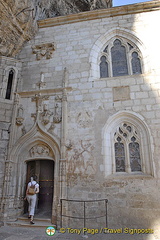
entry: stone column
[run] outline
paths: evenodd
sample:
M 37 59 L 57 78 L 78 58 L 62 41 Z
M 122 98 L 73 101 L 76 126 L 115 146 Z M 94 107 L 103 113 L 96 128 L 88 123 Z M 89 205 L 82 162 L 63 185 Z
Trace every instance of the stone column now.
M 67 187 L 66 170 L 66 148 L 67 130 L 67 92 L 66 88 L 67 82 L 67 71 L 65 67 L 64 72 L 63 88 L 62 99 L 62 121 L 61 138 L 61 157 L 59 165 L 60 181 L 60 199 L 64 199 L 67 198 Z M 59 207 L 58 216 L 60 216 L 60 200 L 59 203 Z M 58 226 L 60 223 L 60 219 L 56 219 L 58 220 L 57 222 Z

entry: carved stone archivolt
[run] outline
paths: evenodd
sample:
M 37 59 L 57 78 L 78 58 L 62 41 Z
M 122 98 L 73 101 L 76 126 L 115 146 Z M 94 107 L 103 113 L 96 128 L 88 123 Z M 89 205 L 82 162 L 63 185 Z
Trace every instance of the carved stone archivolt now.
M 32 47 L 32 50 L 33 54 L 36 54 L 36 58 L 37 60 L 41 60 L 41 58 L 46 57 L 46 59 L 50 59 L 52 56 L 53 51 L 55 50 L 54 43 L 43 43 L 45 44 L 36 45 Z
M 45 157 L 49 156 L 50 152 L 50 150 L 47 146 L 39 144 L 37 145 L 36 145 L 30 149 L 29 154 L 30 152 L 30 157 Z

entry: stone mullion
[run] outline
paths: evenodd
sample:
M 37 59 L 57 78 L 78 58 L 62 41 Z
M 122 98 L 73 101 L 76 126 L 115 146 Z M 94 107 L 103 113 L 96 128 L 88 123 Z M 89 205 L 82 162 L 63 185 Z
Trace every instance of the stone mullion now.
M 131 173 L 130 160 L 129 148 L 129 144 L 128 141 L 126 141 L 124 147 L 125 145 L 125 170 L 127 173 Z

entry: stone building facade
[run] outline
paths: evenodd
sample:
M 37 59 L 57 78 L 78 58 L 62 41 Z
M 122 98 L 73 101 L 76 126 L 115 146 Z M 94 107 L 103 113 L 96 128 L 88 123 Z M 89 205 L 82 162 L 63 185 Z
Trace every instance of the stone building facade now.
M 0 171 L 0 183 L 1 215 L 2 219 L 15 218 L 24 212 L 24 204 L 23 200 L 27 181 L 32 174 L 36 174 L 41 186 L 39 199 L 41 207 L 46 210 L 45 201 L 51 207 L 47 210 L 52 216 L 52 222 L 59 226 L 60 220 L 60 199 L 85 200 L 93 200 L 108 199 L 108 221 L 109 227 L 153 228 L 159 230 L 159 202 L 160 166 L 159 162 L 160 148 L 159 142 L 160 130 L 160 67 L 158 57 L 160 53 L 158 46 L 160 35 L 157 29 L 157 24 L 160 20 L 160 1 L 151 1 L 149 2 L 69 15 L 52 18 L 38 21 L 39 30 L 35 38 L 26 43 L 16 58 L 1 57 L 0 73 L 1 71 L 1 115 L 0 130 L 1 134 Z M 74 215 L 80 214 L 81 204 L 65 205 L 64 212 Z M 97 214 L 98 206 L 94 204 L 87 208 L 89 215 Z M 93 220 L 97 226 L 105 224 L 103 219 Z M 99 212 L 103 212 L 102 205 Z

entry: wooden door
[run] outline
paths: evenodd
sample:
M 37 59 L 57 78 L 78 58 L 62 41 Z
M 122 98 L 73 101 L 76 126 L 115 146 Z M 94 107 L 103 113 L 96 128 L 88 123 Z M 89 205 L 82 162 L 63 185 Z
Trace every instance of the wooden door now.
M 32 175 L 33 176 L 36 175 L 37 177 L 37 183 L 38 181 L 40 187 L 37 201 L 36 213 L 38 213 L 36 215 L 41 217 L 45 216 L 46 217 L 51 217 L 52 213 L 53 192 L 54 190 L 54 161 L 46 160 L 34 160 L 36 161 L 31 161 L 27 163 L 27 184 L 30 180 Z
M 41 160 L 40 163 L 40 168 L 39 183 L 40 187 L 39 196 L 39 202 L 38 206 L 40 211 L 44 212 L 45 215 L 48 211 L 49 216 L 51 213 L 53 199 L 54 181 L 54 162 L 52 161 Z

